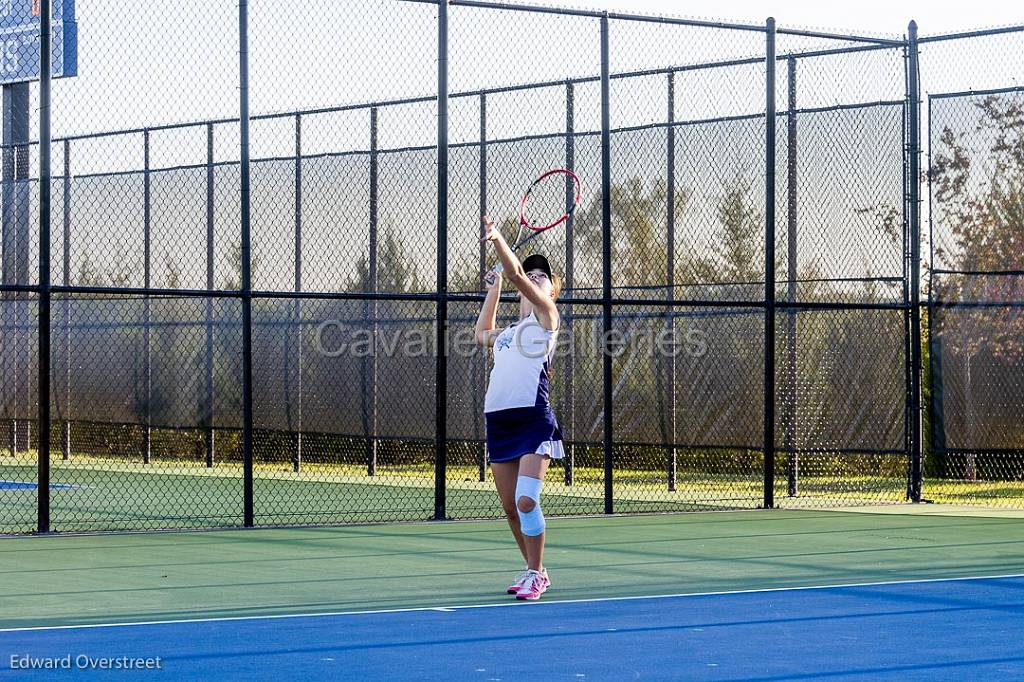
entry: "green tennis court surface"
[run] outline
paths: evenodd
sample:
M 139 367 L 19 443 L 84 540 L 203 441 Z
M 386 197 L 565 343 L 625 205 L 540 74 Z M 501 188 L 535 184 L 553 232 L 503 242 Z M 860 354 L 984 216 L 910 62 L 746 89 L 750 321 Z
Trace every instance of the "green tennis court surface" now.
M 242 525 L 242 470 L 238 464 L 222 464 L 210 469 L 198 464 L 118 462 L 76 455 L 71 461 L 55 460 L 52 465 L 51 504 L 51 530 L 75 531 L 229 527 Z M 264 463 L 256 468 L 254 485 L 256 525 L 313 525 L 343 522 L 422 521 L 434 516 L 434 474 L 432 466 L 381 467 L 376 477 L 367 476 L 365 465 L 322 465 L 307 463 L 300 474 L 281 463 Z M 755 509 L 763 503 L 763 464 L 752 458 L 743 472 L 716 474 L 699 471 L 679 471 L 676 490 L 668 492 L 662 471 L 620 469 L 615 472 L 615 512 L 635 513 Z M 846 476 L 839 485 L 833 476 L 805 474 L 801 477 L 799 497 L 787 497 L 784 477 L 776 481 L 776 504 L 787 509 L 814 509 L 861 506 L 891 504 L 898 513 L 906 513 L 906 479 L 903 470 L 870 476 Z M 0 517 L 7 520 L 5 531 L 30 533 L 36 525 L 36 466 L 25 458 L 0 460 Z M 603 467 L 576 466 L 574 485 L 563 485 L 563 471 L 555 467 L 546 482 L 544 509 L 552 515 L 600 515 L 604 510 Z M 967 481 L 928 479 L 925 486 L 926 498 L 938 501 L 1018 509 L 1024 499 L 1024 481 Z M 493 517 L 500 512 L 492 480 L 479 481 L 477 466 L 451 464 L 446 483 L 446 511 L 451 518 Z M 918 509 L 949 509 L 944 505 L 928 505 Z
M 0 628 L 233 617 L 505 603 L 504 587 L 522 564 L 504 522 L 487 521 L 311 528 L 0 538 Z M 997 575 L 1024 573 L 1024 514 L 924 505 L 856 511 L 773 511 L 551 519 L 546 561 L 554 583 L 545 600 L 638 596 Z

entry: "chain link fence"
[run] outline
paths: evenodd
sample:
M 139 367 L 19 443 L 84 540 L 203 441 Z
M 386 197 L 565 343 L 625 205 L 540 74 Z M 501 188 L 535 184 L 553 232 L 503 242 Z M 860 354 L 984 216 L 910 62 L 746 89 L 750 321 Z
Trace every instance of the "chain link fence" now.
M 52 0 L 52 82 L 40 82 L 41 17 L 23 0 L 2 20 L 29 32 L 20 61 L 4 73 L 2 351 L 0 531 L 141 529 L 495 517 L 502 515 L 486 463 L 482 410 L 490 358 L 472 342 L 483 274 L 494 264 L 479 240 L 479 216 L 493 214 L 510 237 L 515 207 L 528 182 L 549 167 L 571 167 L 583 180 L 583 204 L 566 225 L 536 241 L 565 282 L 559 305 L 564 325 L 554 363 L 551 400 L 567 438 L 565 459 L 552 463 L 545 506 L 556 515 L 939 501 L 1024 507 L 1021 213 L 1021 27 L 942 37 L 844 35 L 819 31 L 470 1 L 307 2 L 301 9 L 268 0 L 195 6 L 181 0 L 130 8 L 105 0 Z M 510 291 L 499 309 L 499 325 L 515 321 L 518 306 Z
M 1020 80 L 1024 62 L 1020 49 L 1024 39 L 1021 27 L 1005 27 L 963 36 L 937 36 L 922 43 L 922 72 L 934 74 L 934 84 L 927 93 L 931 267 L 928 280 L 930 333 L 926 341 L 930 377 L 929 444 L 925 466 L 930 499 L 943 502 L 1022 506 L 1024 500 L 1020 484 L 1024 477 L 1024 373 L 1024 246 L 1021 215 L 1024 180 L 1024 85 Z M 977 57 L 971 61 L 964 58 L 967 50 Z

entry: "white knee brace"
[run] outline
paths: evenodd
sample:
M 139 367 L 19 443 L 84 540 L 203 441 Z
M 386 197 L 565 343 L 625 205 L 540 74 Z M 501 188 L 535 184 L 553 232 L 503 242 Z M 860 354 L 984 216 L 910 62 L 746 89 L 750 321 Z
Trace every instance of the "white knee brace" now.
M 545 528 L 545 520 L 540 505 L 540 495 L 542 484 L 540 479 L 524 476 L 518 476 L 515 494 L 516 498 L 516 508 L 520 521 L 522 534 L 529 536 L 537 536 L 543 533 Z M 523 512 L 519 507 L 519 500 L 522 496 L 534 500 L 534 508 L 529 512 Z

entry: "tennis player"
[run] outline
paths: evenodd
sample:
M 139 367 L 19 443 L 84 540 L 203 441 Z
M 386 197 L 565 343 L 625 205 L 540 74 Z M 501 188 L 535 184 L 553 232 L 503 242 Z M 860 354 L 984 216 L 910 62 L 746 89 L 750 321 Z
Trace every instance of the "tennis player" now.
M 503 329 L 496 329 L 496 313 L 502 286 L 502 274 L 491 271 L 485 278 L 487 294 L 475 328 L 476 341 L 482 346 L 493 348 L 494 361 L 485 398 L 486 439 L 490 466 L 500 500 L 513 534 L 527 566 L 506 590 L 520 600 L 537 600 L 551 585 L 544 563 L 545 522 L 540 503 L 541 488 L 550 460 L 564 458 L 562 435 L 549 401 L 549 380 L 560 317 L 554 304 L 562 284 L 543 255 L 531 255 L 521 263 L 490 219 L 483 215 L 483 241 L 493 244 L 508 280 L 519 293 L 519 321 Z

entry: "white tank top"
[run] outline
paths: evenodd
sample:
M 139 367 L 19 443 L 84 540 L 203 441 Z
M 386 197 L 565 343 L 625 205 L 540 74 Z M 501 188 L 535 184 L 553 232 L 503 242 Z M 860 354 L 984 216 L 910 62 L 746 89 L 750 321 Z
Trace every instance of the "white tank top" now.
M 532 312 L 529 316 L 506 328 L 499 334 L 494 343 L 494 361 L 485 398 L 485 413 L 514 408 L 549 405 L 549 376 L 551 359 L 556 346 L 557 332 L 545 329 Z

